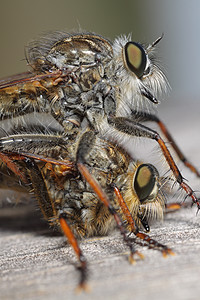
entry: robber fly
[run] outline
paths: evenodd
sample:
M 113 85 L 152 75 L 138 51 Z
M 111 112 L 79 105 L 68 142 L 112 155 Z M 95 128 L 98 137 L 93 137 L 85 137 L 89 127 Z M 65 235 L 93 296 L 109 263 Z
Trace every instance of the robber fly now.
M 91 188 L 115 219 L 124 237 L 128 244 L 121 219 L 116 210 L 110 203 L 109 197 L 93 175 L 88 163 L 88 159 L 91 149 L 95 143 L 96 136 L 105 142 L 115 144 L 125 149 L 127 140 L 131 140 L 133 136 L 152 139 L 157 142 L 176 181 L 197 206 L 199 210 L 200 204 L 194 192 L 184 180 L 174 160 L 160 135 L 157 132 L 141 123 L 148 121 L 156 122 L 163 133 L 185 165 L 200 177 L 199 172 L 190 164 L 176 144 L 163 123 L 156 115 L 155 108 L 158 103 L 157 95 L 165 89 L 167 85 L 165 77 L 156 63 L 153 51 L 161 37 L 148 47 L 132 41 L 130 37 L 123 36 L 116 39 L 113 43 L 98 35 L 91 33 L 52 33 L 36 42 L 30 43 L 26 50 L 26 59 L 32 70 L 9 79 L 5 79 L 0 82 L 0 120 L 2 120 L 2 137 L 0 143 L 0 159 L 22 182 L 27 183 L 27 173 L 39 202 L 48 203 L 47 195 L 51 198 L 48 185 L 45 184 L 46 177 L 36 161 L 49 165 L 52 179 L 59 188 L 60 181 L 54 179 L 58 177 L 54 167 L 59 165 L 58 169 L 61 174 L 68 174 L 68 170 L 74 170 Z M 67 213 L 60 211 L 59 216 L 59 222 L 63 230 L 71 242 L 82 264 L 83 271 L 85 262 L 78 246 L 72 243 L 73 233 L 70 228 Z M 121 209 L 128 220 L 133 232 L 138 236 L 136 216 L 132 216 L 117 186 L 114 190 L 117 198 L 121 204 Z M 72 149 L 70 159 L 62 158 L 60 162 L 58 157 L 54 158 L 51 149 L 64 148 L 71 144 L 76 145 Z M 48 130 L 40 130 L 41 124 L 41 117 L 50 116 L 58 129 Z M 47 187 L 47 192 L 41 193 L 39 186 Z M 42 153 L 41 149 L 48 149 L 49 153 Z M 46 214 L 46 208 L 41 206 L 42 211 Z M 25 128 L 25 134 L 20 128 Z M 74 167 L 70 165 L 74 162 Z
M 51 33 L 38 41 L 30 43 L 26 50 L 26 56 L 28 64 L 31 68 L 30 72 L 24 73 L 8 80 L 2 80 L 0 84 L 0 119 L 4 120 L 12 118 L 18 119 L 31 113 L 50 114 L 63 129 L 63 134 L 69 140 L 77 128 L 87 128 L 98 133 L 104 138 L 125 147 L 126 142 L 133 136 L 143 137 L 155 140 L 159 145 L 167 162 L 179 185 L 199 208 L 200 204 L 194 192 L 184 180 L 174 160 L 160 135 L 155 131 L 140 123 L 147 121 L 156 122 L 183 162 L 188 167 L 199 176 L 199 172 L 188 161 L 178 147 L 162 122 L 157 116 L 154 109 L 158 102 L 156 95 L 167 87 L 164 75 L 156 64 L 153 51 L 161 38 L 157 39 L 154 43 L 146 47 L 138 43 L 132 41 L 130 37 L 123 36 L 116 39 L 113 43 L 98 35 L 91 33 Z M 77 162 L 80 170 L 82 163 L 82 151 L 81 146 L 88 143 L 83 134 L 82 140 L 77 148 Z M 45 135 L 39 139 L 46 141 Z
M 157 169 L 151 164 L 134 161 L 123 149 L 97 136 L 93 137 L 93 141 L 87 154 L 87 160 L 86 167 L 92 180 L 92 184 L 79 173 L 74 157 L 75 149 L 83 133 L 79 132 L 74 142 L 67 144 L 64 138 L 63 144 L 52 147 L 45 145 L 37 146 L 33 140 L 31 152 L 27 140 L 23 140 L 23 134 L 11 135 L 0 139 L 0 144 L 4 144 L 4 149 L 13 160 L 26 180 L 20 182 L 16 174 L 7 170 L 6 164 L 1 164 L 1 174 L 3 179 L 0 184 L 0 189 L 7 186 L 11 189 L 24 192 L 34 192 L 42 212 L 49 224 L 63 230 L 73 247 L 81 263 L 81 276 L 80 287 L 85 288 L 87 276 L 87 267 L 85 259 L 75 238 L 109 234 L 117 226 L 131 251 L 130 258 L 132 263 L 136 254 L 143 258 L 142 254 L 134 249 L 134 244 L 138 242 L 151 248 L 161 251 L 164 255 L 173 254 L 171 249 L 152 239 L 145 233 L 150 231 L 150 222 L 162 219 L 166 203 L 165 199 L 167 178 L 160 177 Z M 134 238 L 130 239 L 127 233 L 133 233 Z M 90 136 L 90 131 L 84 134 Z M 17 156 L 17 152 L 22 153 Z

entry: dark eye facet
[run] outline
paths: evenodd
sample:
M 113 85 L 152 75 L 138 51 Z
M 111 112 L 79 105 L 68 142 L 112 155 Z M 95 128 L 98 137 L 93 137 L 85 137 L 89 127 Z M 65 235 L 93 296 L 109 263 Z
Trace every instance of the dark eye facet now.
M 155 198 L 158 190 L 157 183 L 156 178 L 157 180 L 158 175 L 158 171 L 157 170 L 153 165 L 149 164 L 141 164 L 138 168 L 134 178 L 134 189 L 141 203 L 145 201 L 146 200 L 151 200 Z
M 143 75 L 146 67 L 147 59 L 146 54 L 143 48 L 140 44 L 133 42 L 128 42 L 125 46 L 124 51 L 125 57 L 125 61 L 128 68 L 131 71 L 139 78 L 141 78 Z

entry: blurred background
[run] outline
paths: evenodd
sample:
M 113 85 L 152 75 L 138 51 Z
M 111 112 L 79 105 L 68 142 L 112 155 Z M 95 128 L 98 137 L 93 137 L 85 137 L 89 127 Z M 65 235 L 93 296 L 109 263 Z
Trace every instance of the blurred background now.
M 44 32 L 55 30 L 64 30 L 68 31 L 73 29 L 82 28 L 89 31 L 93 31 L 113 40 L 117 35 L 132 33 L 133 39 L 137 41 L 151 43 L 164 32 L 164 38 L 158 48 L 158 55 L 162 62 L 165 71 L 169 80 L 172 90 L 170 94 L 170 98 L 187 99 L 190 103 L 191 99 L 199 101 L 200 87 L 200 81 L 199 77 L 200 63 L 199 55 L 200 43 L 199 33 L 200 31 L 200 0 L 150 0 L 137 1 L 135 0 L 125 0 L 121 1 L 111 0 L 103 0 L 99 1 L 91 0 L 78 1 L 60 0 L 20 0 L 16 1 L 10 0 L 0 0 L 1 7 L 0 30 L 1 43 L 0 52 L 0 77 L 2 77 L 20 72 L 26 70 L 26 63 L 24 59 L 24 47 L 31 39 L 37 39 L 38 35 Z

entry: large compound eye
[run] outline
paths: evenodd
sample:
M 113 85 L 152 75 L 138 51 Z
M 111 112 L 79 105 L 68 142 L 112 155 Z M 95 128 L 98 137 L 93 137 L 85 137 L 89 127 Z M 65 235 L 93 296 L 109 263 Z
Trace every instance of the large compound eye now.
M 150 201 L 154 199 L 157 195 L 158 191 L 158 188 L 157 179 L 159 175 L 157 170 L 153 165 L 149 164 L 141 164 L 138 168 L 134 178 L 133 186 L 134 184 L 134 189 L 141 203 L 145 201 L 146 200 Z
M 133 72 L 138 78 L 141 78 L 143 75 L 146 67 L 147 59 L 146 54 L 142 46 L 137 43 L 133 42 L 129 42 L 124 46 L 125 61 L 129 70 Z

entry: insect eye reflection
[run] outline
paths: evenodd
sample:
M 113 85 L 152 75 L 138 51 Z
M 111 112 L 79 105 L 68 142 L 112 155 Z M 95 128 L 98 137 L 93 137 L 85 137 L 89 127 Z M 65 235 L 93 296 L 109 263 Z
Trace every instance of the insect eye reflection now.
M 127 42 L 124 48 L 124 54 L 125 62 L 127 66 L 128 69 L 132 72 L 139 78 L 141 78 L 144 74 L 146 68 L 147 62 L 147 56 L 144 49 L 143 48 L 140 44 L 133 42 Z
M 149 164 L 141 164 L 138 168 L 136 173 L 133 179 L 133 187 L 141 203 L 143 203 L 146 201 L 153 201 L 156 197 L 158 193 L 158 183 L 157 179 L 159 175 L 157 170 L 153 165 Z

